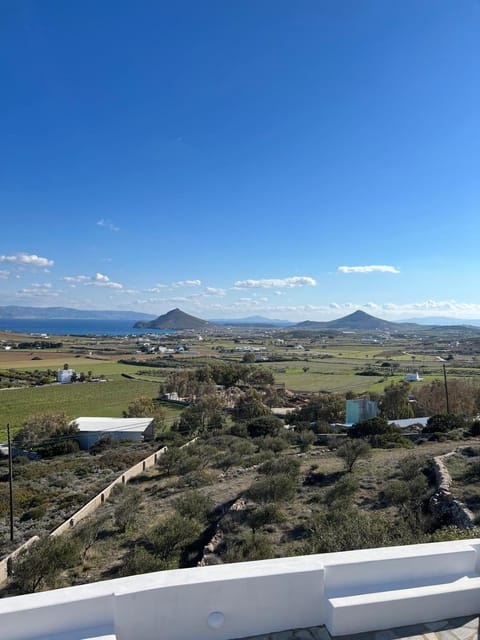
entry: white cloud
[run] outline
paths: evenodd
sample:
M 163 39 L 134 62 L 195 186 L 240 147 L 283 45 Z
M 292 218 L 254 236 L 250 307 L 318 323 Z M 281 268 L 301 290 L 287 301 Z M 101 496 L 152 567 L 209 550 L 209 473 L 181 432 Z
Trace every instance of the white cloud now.
M 204 294 L 208 296 L 224 296 L 227 294 L 226 293 L 225 289 L 213 287 L 206 287 L 204 291 Z
M 5 270 L 0 270 L 0 279 L 7 279 L 9 277 L 10 273 L 9 271 Z
M 0 262 L 14 264 L 23 266 L 44 267 L 48 267 L 53 265 L 55 261 L 42 257 L 33 254 L 19 253 L 15 255 L 0 255 Z
M 111 279 L 107 276 L 100 273 L 96 273 L 94 280 L 98 282 L 109 282 L 110 280 Z
M 336 269 L 340 272 L 345 273 L 369 273 L 373 272 L 392 273 L 401 273 L 396 267 L 388 265 L 364 265 L 362 266 L 340 266 Z
M 147 292 L 152 293 L 161 293 L 162 291 L 162 289 L 164 289 L 168 288 L 168 286 L 164 284 L 158 283 L 160 284 L 156 284 L 155 287 L 150 288 L 146 290 Z
M 119 231 L 119 227 L 115 226 L 111 220 L 102 218 L 101 219 L 97 221 L 96 225 L 110 230 L 113 231 Z
M 102 280 L 99 281 L 97 280 L 94 281 L 85 283 L 85 286 L 105 287 L 120 290 L 118 289 L 123 289 L 123 285 L 119 283 L 113 282 L 109 280 L 106 281 Z
M 25 288 L 20 290 L 15 294 L 19 297 L 57 297 L 61 294 L 59 291 L 55 291 L 48 287 L 42 288 L 37 285 L 32 285 L 33 288 Z
M 90 276 L 81 275 L 77 275 L 79 276 L 66 276 L 60 279 L 63 281 L 68 282 L 72 282 L 76 283 L 90 280 Z
M 253 279 L 241 280 L 234 282 L 234 287 L 238 289 L 251 288 L 289 288 L 307 286 L 315 286 L 317 283 L 315 279 L 307 276 L 293 276 L 281 279 L 261 279 L 255 280 Z
M 194 287 L 201 286 L 201 280 L 197 279 L 193 279 L 189 280 L 185 280 L 174 282 L 171 286 L 175 288 L 184 287 Z

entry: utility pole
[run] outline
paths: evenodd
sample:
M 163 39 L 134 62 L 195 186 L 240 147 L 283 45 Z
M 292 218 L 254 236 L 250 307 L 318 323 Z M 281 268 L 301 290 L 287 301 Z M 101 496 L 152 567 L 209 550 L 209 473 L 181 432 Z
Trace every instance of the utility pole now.
M 447 383 L 446 368 L 444 363 L 443 367 L 444 381 L 445 390 L 446 406 L 447 414 L 451 413 L 450 412 L 449 404 L 448 387 Z
M 14 541 L 14 532 L 13 509 L 13 475 L 12 452 L 10 426 L 11 425 L 7 424 L 8 451 L 9 475 L 9 489 L 10 511 L 10 541 Z

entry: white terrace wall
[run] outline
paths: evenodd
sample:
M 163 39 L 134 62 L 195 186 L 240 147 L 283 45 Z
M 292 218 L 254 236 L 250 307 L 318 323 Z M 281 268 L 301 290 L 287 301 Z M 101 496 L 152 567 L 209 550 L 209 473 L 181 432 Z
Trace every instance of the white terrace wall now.
M 477 615 L 480 598 L 479 556 L 480 539 L 374 549 L 185 569 L 145 574 L 52 591 L 0 600 L 0 627 L 3 638 L 10 640 L 86 640 L 103 635 L 120 640 L 226 640 L 326 624 L 334 634 L 339 627 L 360 631 L 387 628 L 466 615 Z M 363 601 L 351 607 L 337 607 L 337 600 L 349 599 L 352 594 L 361 594 Z M 370 607 L 381 597 L 385 598 L 390 594 L 386 622 L 383 605 L 371 616 Z M 331 621 L 330 610 L 333 606 L 335 610 Z
M 100 507 L 110 496 L 115 486 L 125 484 L 130 480 L 138 476 L 151 467 L 155 466 L 160 456 L 167 452 L 167 447 L 163 447 L 138 463 L 134 465 L 124 472 L 109 485 L 77 511 L 67 520 L 51 532 L 50 535 L 55 536 L 60 535 L 73 527 Z

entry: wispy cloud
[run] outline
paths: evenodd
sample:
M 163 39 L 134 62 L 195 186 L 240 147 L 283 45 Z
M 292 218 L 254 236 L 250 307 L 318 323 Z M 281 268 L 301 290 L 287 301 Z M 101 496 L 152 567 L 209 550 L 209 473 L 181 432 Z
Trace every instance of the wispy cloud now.
M 112 282 L 108 276 L 97 272 L 94 276 L 79 275 L 75 276 L 65 276 L 60 279 L 63 281 L 69 283 L 70 287 L 75 288 L 77 283 L 83 284 L 85 286 L 105 287 L 119 290 L 123 289 L 123 285 L 116 282 Z
M 10 273 L 8 270 L 0 270 L 0 279 L 7 279 L 9 277 Z
M 31 285 L 31 288 L 26 288 L 19 290 L 16 294 L 17 297 L 43 297 L 41 298 L 50 297 L 58 297 L 61 293 L 50 288 L 50 286 L 42 287 L 41 285 L 37 285 L 33 284 L 35 285 Z
M 54 261 L 47 258 L 33 254 L 20 253 L 13 255 L 0 255 L 0 263 L 8 263 L 22 266 L 45 267 L 53 266 Z
M 314 278 L 305 276 L 293 276 L 281 279 L 256 279 L 239 280 L 234 283 L 234 287 L 238 289 L 253 288 L 290 288 L 308 286 L 315 286 L 317 283 Z
M 220 296 L 222 297 L 226 295 L 226 290 L 221 288 L 211 287 L 206 287 L 203 293 L 207 296 Z
M 401 272 L 395 267 L 390 265 L 362 265 L 360 266 L 340 266 L 336 269 L 340 272 L 345 273 L 369 273 L 376 272 L 389 273 L 393 273 L 397 274 Z
M 176 288 L 185 287 L 194 287 L 201 286 L 201 280 L 197 279 L 193 279 L 189 280 L 183 280 L 172 283 L 172 287 Z
M 91 279 L 90 276 L 83 275 L 80 275 L 76 276 L 66 276 L 60 279 L 63 281 L 71 283 L 78 283 L 86 281 L 88 281 Z
M 96 222 L 96 225 L 107 229 L 116 232 L 120 230 L 111 220 L 102 218 Z

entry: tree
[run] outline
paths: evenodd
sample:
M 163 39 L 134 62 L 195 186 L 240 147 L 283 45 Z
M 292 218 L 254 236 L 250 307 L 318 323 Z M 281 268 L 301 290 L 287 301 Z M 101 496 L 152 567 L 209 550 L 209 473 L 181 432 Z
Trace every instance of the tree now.
M 347 439 L 336 451 L 336 455 L 344 461 L 347 471 L 351 473 L 356 462 L 361 458 L 365 458 L 369 456 L 371 452 L 371 446 L 365 441 L 360 439 L 358 440 Z
M 167 415 L 166 410 L 152 399 L 144 396 L 140 396 L 132 401 L 128 406 L 127 410 L 123 411 L 123 417 L 127 418 L 134 417 L 143 417 L 154 418 L 154 426 L 158 428 L 164 428 Z
M 21 430 L 16 433 L 14 437 L 14 444 L 20 448 L 30 450 L 39 450 L 44 456 L 55 455 L 59 455 L 78 450 L 78 444 L 76 440 L 76 435 L 78 431 L 78 426 L 74 423 L 69 423 L 67 416 L 63 413 L 48 413 L 44 414 L 39 414 L 31 417 L 24 422 Z
M 256 418 L 248 423 L 247 427 L 250 437 L 254 438 L 268 436 L 276 437 L 281 433 L 284 428 L 284 424 L 282 420 L 272 415 L 265 415 Z
M 222 429 L 225 423 L 223 411 L 223 403 L 215 394 L 202 397 L 199 401 L 184 410 L 181 415 L 178 423 L 175 428 L 178 432 L 187 436 L 191 436 L 203 433 Z
M 466 425 L 465 420 L 460 416 L 449 414 L 438 414 L 430 417 L 427 422 L 427 425 L 423 428 L 422 433 L 444 433 L 456 429 L 465 429 Z
M 88 553 L 88 552 L 95 544 L 99 539 L 101 533 L 104 529 L 108 520 L 108 516 L 104 515 L 100 517 L 96 516 L 92 517 L 79 528 L 75 533 L 80 546 L 80 554 L 84 564 Z
M 292 422 L 302 421 L 311 422 L 325 422 L 330 423 L 343 422 L 345 419 L 345 403 L 344 398 L 337 394 L 331 393 L 319 393 L 304 407 L 292 417 Z
M 22 593 L 33 593 L 43 588 L 56 586 L 60 573 L 66 569 L 75 565 L 79 559 L 78 547 L 74 540 L 61 536 L 48 536 L 35 542 L 14 559 L 12 572 L 14 581 Z
M 368 441 L 372 447 L 382 448 L 405 447 L 412 446 L 410 442 L 403 436 L 400 428 L 393 424 L 389 424 L 385 418 L 377 417 L 362 421 L 352 426 L 348 431 L 349 438 L 362 438 Z
M 254 363 L 256 359 L 255 356 L 256 355 L 252 352 L 246 352 L 243 357 L 242 360 L 244 363 Z
M 414 414 L 408 395 L 409 395 L 410 385 L 404 381 L 397 383 L 392 383 L 384 389 L 384 393 L 380 402 L 380 412 L 382 417 L 393 420 L 396 419 L 411 418 Z
M 448 385 L 449 407 L 451 413 L 471 417 L 475 416 L 480 411 L 480 391 L 477 385 L 461 379 L 448 379 Z M 424 416 L 446 413 L 446 400 L 444 382 L 436 379 L 429 384 L 423 384 L 419 389 L 415 391 L 415 395 L 417 402 L 417 415 Z
M 241 420 L 250 420 L 262 416 L 266 416 L 271 414 L 270 410 L 267 406 L 263 404 L 260 394 L 253 389 L 248 389 L 244 395 L 240 397 L 234 407 L 233 412 L 234 417 Z

